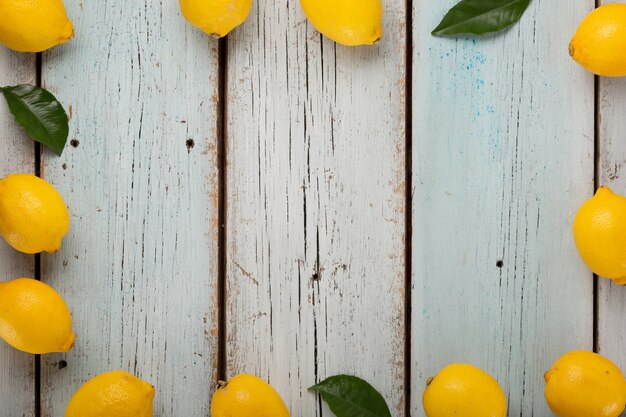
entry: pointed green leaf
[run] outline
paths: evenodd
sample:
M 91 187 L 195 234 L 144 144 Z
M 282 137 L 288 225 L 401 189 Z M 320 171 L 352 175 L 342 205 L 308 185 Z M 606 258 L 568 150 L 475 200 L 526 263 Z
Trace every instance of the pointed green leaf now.
M 320 393 L 322 398 L 329 406 L 332 412 L 338 417 L 391 417 L 390 411 L 386 402 L 379 392 L 374 389 L 369 383 L 358 377 L 346 375 L 337 375 L 329 378 L 309 388 L 309 390 Z
M 470 34 L 480 35 L 501 30 L 511 25 L 519 20 L 527 8 L 531 0 L 462 0 L 449 11 L 438 26 L 432 33 L 434 35 L 447 35 Z
M 16 121 L 24 128 L 29 136 L 36 141 L 48 147 L 60 156 L 65 146 L 69 132 L 68 117 L 61 104 L 51 93 L 42 88 L 31 85 L 20 85 L 9 87 L 3 87 L 2 91 L 11 112 L 15 117 Z

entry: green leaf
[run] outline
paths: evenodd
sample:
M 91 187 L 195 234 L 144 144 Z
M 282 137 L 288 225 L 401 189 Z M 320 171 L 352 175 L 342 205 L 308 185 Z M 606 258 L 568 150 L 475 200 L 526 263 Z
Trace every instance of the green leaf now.
M 332 412 L 338 417 L 392 417 L 388 406 L 381 394 L 367 382 L 355 376 L 343 375 L 337 375 L 329 378 L 309 388 L 309 390 L 320 393 L 322 398 L 329 406 Z
M 69 132 L 68 117 L 60 102 L 49 92 L 42 88 L 31 85 L 18 85 L 1 89 L 11 111 L 19 125 L 23 127 L 31 138 L 48 147 L 60 156 L 65 146 Z
M 501 30 L 511 25 L 519 20 L 527 8 L 531 0 L 462 0 L 449 11 L 438 26 L 432 33 L 434 35 L 447 35 L 470 34 L 480 35 Z

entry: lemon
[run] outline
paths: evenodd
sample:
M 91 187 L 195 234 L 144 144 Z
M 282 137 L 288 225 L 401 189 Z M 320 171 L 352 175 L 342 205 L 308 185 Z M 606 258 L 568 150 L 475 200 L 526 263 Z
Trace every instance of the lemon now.
M 217 390 L 213 396 L 211 407 L 211 417 L 289 417 L 289 411 L 278 393 L 267 383 L 261 379 L 255 376 L 247 374 L 241 374 L 229 380 L 227 383 L 220 383 L 221 387 Z
M 40 52 L 67 41 L 73 36 L 73 26 L 67 15 L 62 0 L 0 0 L 0 43 L 15 51 L 24 52 Z
M 179 1 L 183 16 L 192 24 L 211 36 L 218 38 L 225 36 L 235 28 L 244 22 L 249 14 L 252 6 L 252 0 L 181 0 Z
M 443 369 L 434 377 L 429 380 L 423 396 L 423 404 L 426 417 L 505 417 L 507 408 L 505 395 L 497 381 L 480 369 L 474 366 L 466 364 L 450 364 Z
M 383 11 L 382 0 L 300 0 L 301 6 L 306 16 L 314 27 L 324 35 L 338 43 L 350 46 L 365 45 L 371 45 L 380 39 L 382 32 L 382 21 Z
M 573 59 L 588 70 L 598 75 L 607 76 L 626 76 L 626 4 L 607 4 L 592 11 L 581 23 L 569 45 L 569 52 Z
M 577 249 L 583 260 L 592 271 L 598 275 L 612 279 L 617 283 L 622 284 L 626 283 L 626 198 L 614 193 L 607 187 L 600 187 L 594 197 L 585 202 L 579 209 L 575 217 L 573 227 L 574 237 Z
M 626 399 L 626 382 L 622 373 L 611 361 L 595 353 L 583 351 L 576 351 L 565 354 L 558 359 L 544 377 L 546 382 L 545 396 L 550 409 L 559 417 L 582 417 L 586 416 L 601 417 L 617 417 L 625 409 Z
M 0 233 L 10 246 L 19 251 L 30 254 L 42 252 L 55 252 L 60 248 L 62 239 L 69 230 L 70 219 L 68 210 L 61 196 L 49 183 L 38 177 L 28 174 L 14 174 L 0 180 Z
M 37 280 L 28 278 L 21 278 L 8 282 L 0 283 L 0 337 L 17 349 L 34 354 L 42 354 L 54 352 L 67 352 L 73 345 L 75 336 L 72 330 L 72 320 L 69 309 L 59 294 L 51 287 Z
M 120 370 L 116 370 L 94 377 L 77 390 L 70 400 L 64 417 L 152 417 L 152 404 L 155 392 L 153 386 L 127 372 Z

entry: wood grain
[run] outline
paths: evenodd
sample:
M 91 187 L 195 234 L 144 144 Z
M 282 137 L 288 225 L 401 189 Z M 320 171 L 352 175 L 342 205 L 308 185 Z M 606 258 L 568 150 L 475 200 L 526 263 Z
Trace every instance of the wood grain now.
M 71 211 L 72 227 L 60 252 L 43 257 L 43 277 L 66 296 L 74 317 L 77 343 L 67 355 L 47 355 L 42 364 L 42 416 L 61 417 L 73 392 L 88 379 L 100 373 L 118 368 L 130 371 L 156 386 L 155 416 L 209 416 L 210 397 L 216 374 L 217 294 L 217 122 L 217 44 L 183 21 L 177 3 L 148 0 L 131 4 L 122 0 L 104 2 L 67 4 L 76 28 L 75 40 L 43 56 L 43 83 L 71 110 L 71 142 L 60 159 L 47 152 L 44 156 L 44 175 L 64 194 Z
M 384 39 L 373 47 L 348 48 L 324 39 L 308 24 L 297 2 L 282 0 L 274 2 L 255 2 L 250 19 L 229 38 L 227 100 L 227 369 L 229 377 L 244 371 L 268 379 L 284 398 L 293 416 L 332 415 L 307 388 L 328 376 L 347 372 L 366 378 L 385 395 L 395 416 L 404 414 L 404 324 L 405 102 L 405 11 L 403 2 L 385 1 Z
M 626 165 L 626 120 L 624 116 L 626 112 L 626 78 L 617 78 L 599 77 L 599 129 L 598 133 L 599 145 L 598 175 L 599 185 L 607 185 L 615 192 L 622 195 L 626 195 L 626 177 L 623 177 L 623 170 Z M 616 285 L 612 281 L 599 277 L 598 286 L 598 332 L 597 337 L 598 351 L 616 363 L 626 373 L 626 357 L 623 353 L 623 347 L 626 342 L 626 325 L 623 319 L 626 309 L 626 288 Z
M 592 349 L 593 317 L 593 279 L 576 254 L 570 225 L 579 203 L 593 191 L 594 142 L 594 78 L 575 65 L 567 56 L 567 45 L 578 24 L 593 6 L 593 1 L 564 3 L 533 1 L 521 22 L 503 33 L 478 39 L 465 37 L 450 39 L 433 37 L 429 33 L 455 1 L 451 0 L 439 3 L 416 1 L 414 5 L 413 184 L 412 416 L 423 416 L 421 398 L 427 379 L 450 362 L 469 362 L 484 369 L 500 382 L 509 400 L 509 416 L 546 416 L 550 414 L 543 396 L 543 374 L 557 357 L 572 349 Z
M 0 398 L 2 398 L 0 409 L 0 417 L 32 417 L 35 412 L 35 393 L 34 356 L 15 350 L 0 339 Z M 0 160 L 0 179 L 11 173 L 34 173 L 34 144 L 24 133 L 8 110 L 4 98 L 0 97 L 0 145 L 2 149 L 2 156 Z M 5 86 L 35 82 L 35 56 L 31 54 L 20 54 L 0 46 L 0 86 Z M 0 282 L 22 277 L 34 277 L 34 257 L 16 252 L 0 238 Z

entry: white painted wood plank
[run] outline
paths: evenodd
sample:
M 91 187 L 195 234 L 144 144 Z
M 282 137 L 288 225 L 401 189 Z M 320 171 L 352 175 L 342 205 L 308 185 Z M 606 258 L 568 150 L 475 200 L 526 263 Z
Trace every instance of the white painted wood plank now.
M 306 389 L 321 379 L 339 373 L 354 373 L 371 381 L 388 400 L 394 416 L 404 415 L 404 278 L 405 136 L 404 121 L 405 91 L 405 11 L 403 2 L 385 1 L 384 39 L 376 46 L 351 49 L 321 38 L 307 22 L 297 2 L 281 0 L 274 2 L 255 2 L 250 19 L 229 38 L 227 108 L 228 159 L 227 190 L 227 363 L 229 376 L 246 371 L 268 379 L 284 397 L 293 416 L 332 415 Z
M 26 417 L 34 416 L 35 409 L 34 384 L 34 356 L 17 351 L 4 342 L 0 340 L 0 396 L 3 400 L 0 409 L 0 417 Z M 23 132 L 9 112 L 4 100 L 0 97 L 0 145 L 2 149 L 2 156 L 0 160 L 0 178 L 12 173 L 34 173 L 34 144 Z M 35 82 L 35 58 L 33 54 L 19 54 L 0 46 L 0 86 L 12 85 Z M 22 254 L 12 249 L 0 237 L 0 282 L 22 277 L 34 277 L 34 257 Z
M 479 366 L 498 379 L 509 399 L 509 416 L 546 416 L 550 414 L 543 395 L 543 374 L 557 357 L 569 350 L 592 348 L 593 306 L 592 278 L 576 254 L 570 224 L 581 200 L 593 190 L 594 139 L 593 110 L 594 99 L 593 78 L 569 60 L 566 47 L 578 23 L 592 7 L 594 1 L 564 2 L 533 1 L 520 23 L 504 33 L 482 39 L 462 38 L 457 40 L 432 37 L 429 33 L 455 1 L 434 2 L 415 1 L 414 17 L 415 51 L 414 57 L 413 180 L 412 416 L 424 416 L 421 399 L 427 379 L 448 363 L 465 362 Z
M 620 195 L 626 195 L 626 177 L 623 177 L 623 170 L 626 164 L 626 78 L 616 78 L 600 77 L 599 96 L 599 115 L 600 119 L 599 128 L 599 185 L 607 185 Z M 598 288 L 598 348 L 599 352 L 614 361 L 626 372 L 626 357 L 623 352 L 623 347 L 626 340 L 626 325 L 623 318 L 626 311 L 626 289 L 613 283 L 609 280 L 600 278 Z
M 113 0 L 88 4 L 68 3 L 69 13 L 76 25 L 76 38 L 44 57 L 43 81 L 72 111 L 70 138 L 79 142 L 78 147 L 68 146 L 62 158 L 45 153 L 45 176 L 64 194 L 71 209 L 72 226 L 61 252 L 43 258 L 43 278 L 65 293 L 74 317 L 77 341 L 74 349 L 66 355 L 47 356 L 42 364 L 42 410 L 45 417 L 62 417 L 71 394 L 90 377 L 112 369 L 123 368 L 156 385 L 154 413 L 161 417 L 209 415 L 210 396 L 216 375 L 217 293 L 217 137 L 216 132 L 217 100 L 217 44 L 182 20 L 177 2 L 147 0 L 131 5 L 123 0 Z M 187 141 L 193 139 L 195 147 L 188 149 Z

